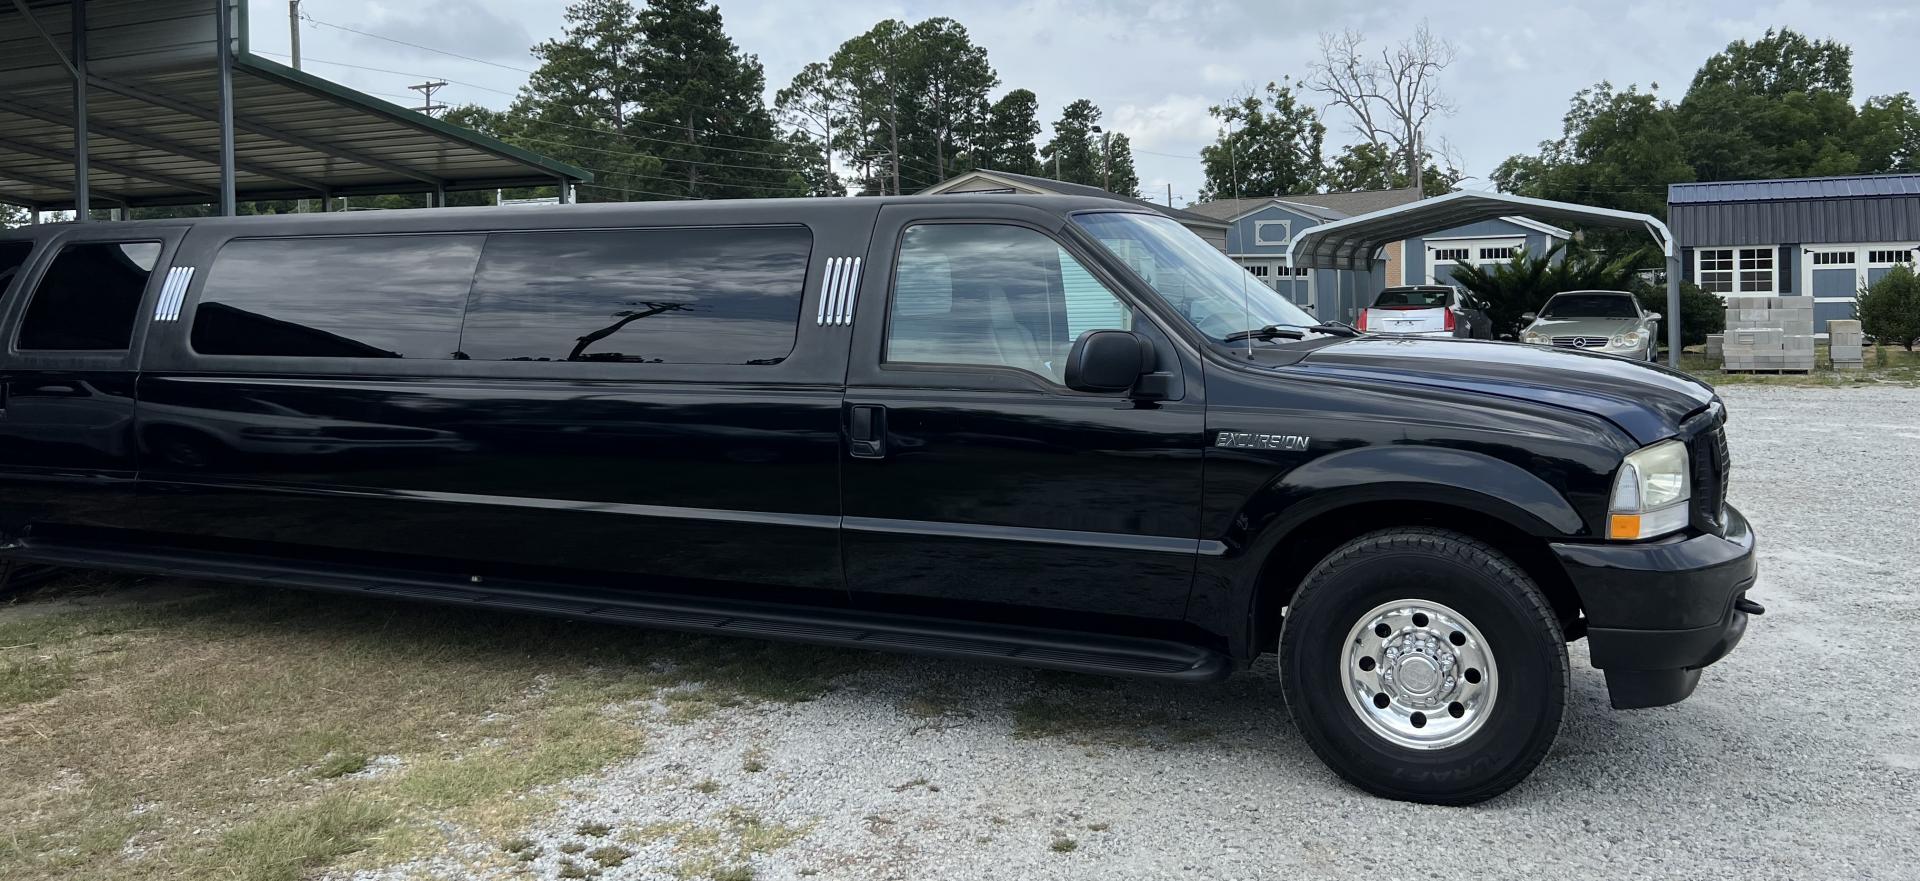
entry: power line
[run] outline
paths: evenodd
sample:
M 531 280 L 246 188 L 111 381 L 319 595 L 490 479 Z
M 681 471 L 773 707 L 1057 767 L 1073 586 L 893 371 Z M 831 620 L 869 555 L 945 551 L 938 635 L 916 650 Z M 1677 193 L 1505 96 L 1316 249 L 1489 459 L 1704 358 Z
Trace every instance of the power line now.
M 314 24 L 363 36 L 481 64 L 524 73 L 531 75 L 536 71 L 520 67 L 487 60 L 373 33 L 325 21 L 303 14 L 304 19 Z

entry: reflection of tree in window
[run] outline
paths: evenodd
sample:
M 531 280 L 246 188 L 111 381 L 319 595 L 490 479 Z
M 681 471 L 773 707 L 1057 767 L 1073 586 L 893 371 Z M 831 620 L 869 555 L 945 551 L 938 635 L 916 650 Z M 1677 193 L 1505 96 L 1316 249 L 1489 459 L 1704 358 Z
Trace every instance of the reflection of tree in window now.
M 674 303 L 639 303 L 645 308 L 614 313 L 618 320 L 609 326 L 580 337 L 567 360 L 572 361 L 589 360 L 636 361 L 645 362 L 644 356 L 626 356 L 620 353 L 597 353 L 593 355 L 585 355 L 585 349 L 592 344 L 618 332 L 632 322 L 668 312 L 692 308 L 686 304 Z M 661 359 L 653 359 L 656 363 Z
M 787 358 L 793 348 L 811 248 L 811 234 L 803 227 L 598 230 L 493 233 L 488 239 L 462 332 L 461 350 L 475 360 L 564 361 L 689 364 L 775 364 Z

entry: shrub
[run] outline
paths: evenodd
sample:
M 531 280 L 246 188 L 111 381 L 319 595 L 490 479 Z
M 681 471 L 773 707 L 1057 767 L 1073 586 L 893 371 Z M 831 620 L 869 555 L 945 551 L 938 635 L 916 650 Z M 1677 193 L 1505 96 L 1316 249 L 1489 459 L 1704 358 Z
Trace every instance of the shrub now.
M 1682 281 L 1680 293 L 1681 307 L 1678 317 L 1682 333 L 1682 346 L 1703 345 L 1708 335 L 1722 333 L 1725 327 L 1725 301 L 1717 295 L 1703 290 L 1693 283 Z M 1666 329 L 1675 316 L 1671 315 L 1664 283 L 1652 284 L 1636 278 L 1632 291 L 1644 309 L 1662 314 L 1659 342 L 1664 346 L 1666 339 Z
M 1856 314 L 1861 322 L 1863 333 L 1874 338 L 1880 345 L 1897 344 L 1911 352 L 1920 337 L 1920 278 L 1907 266 L 1896 266 L 1873 284 L 1862 289 L 1859 295 Z

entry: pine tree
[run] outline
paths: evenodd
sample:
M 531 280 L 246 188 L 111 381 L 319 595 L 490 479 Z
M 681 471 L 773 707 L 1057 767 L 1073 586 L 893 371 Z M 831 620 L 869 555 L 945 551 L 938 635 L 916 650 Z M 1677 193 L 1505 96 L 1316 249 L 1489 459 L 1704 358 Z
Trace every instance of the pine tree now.
M 1139 180 L 1130 148 L 1130 139 L 1123 133 L 1115 132 L 1110 134 L 1101 161 L 1102 173 L 1101 186 L 1116 194 L 1135 198 L 1139 197 Z
M 642 46 L 634 79 L 634 94 L 640 108 L 627 128 L 646 131 L 654 139 L 647 149 L 666 163 L 659 190 L 667 195 L 697 198 L 735 198 L 794 194 L 787 190 L 793 169 L 788 153 L 773 143 L 776 127 L 763 99 L 764 75 L 757 57 L 740 51 L 724 31 L 719 9 L 701 0 L 649 0 L 638 19 Z
M 986 128 L 978 148 L 977 165 L 981 168 L 1025 174 L 1043 174 L 1036 152 L 1035 139 L 1042 129 L 1037 117 L 1037 97 L 1029 90 L 1015 88 L 990 106 Z
M 1041 150 L 1045 175 L 1067 182 L 1099 186 L 1100 180 L 1097 139 L 1091 130 L 1101 117 L 1101 110 L 1088 99 L 1077 99 L 1063 109 L 1060 119 L 1053 124 L 1054 136 Z

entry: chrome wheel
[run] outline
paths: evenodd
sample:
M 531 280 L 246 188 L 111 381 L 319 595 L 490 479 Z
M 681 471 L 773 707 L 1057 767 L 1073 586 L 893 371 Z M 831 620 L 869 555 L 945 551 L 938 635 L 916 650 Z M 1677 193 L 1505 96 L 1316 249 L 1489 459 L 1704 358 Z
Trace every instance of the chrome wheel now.
M 1497 698 L 1499 677 L 1490 647 L 1473 623 L 1449 607 L 1426 600 L 1406 599 L 1379 605 L 1354 624 L 1344 644 L 1342 681 L 1349 705 L 1372 731 L 1396 745 L 1416 749 L 1444 749 L 1464 742 L 1484 725 Z

